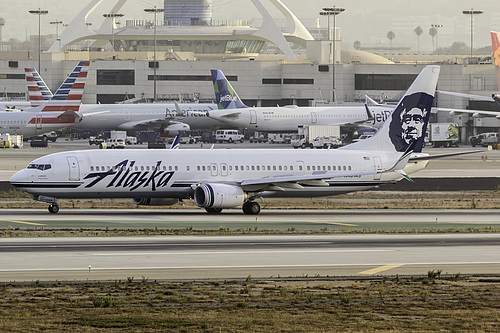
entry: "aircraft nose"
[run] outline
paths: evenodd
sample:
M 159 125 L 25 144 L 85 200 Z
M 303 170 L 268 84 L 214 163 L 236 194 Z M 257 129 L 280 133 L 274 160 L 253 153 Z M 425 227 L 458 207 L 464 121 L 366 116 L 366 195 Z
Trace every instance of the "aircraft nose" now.
M 10 183 L 15 186 L 18 183 L 26 182 L 28 180 L 27 175 L 25 170 L 23 170 L 16 172 L 10 179 Z

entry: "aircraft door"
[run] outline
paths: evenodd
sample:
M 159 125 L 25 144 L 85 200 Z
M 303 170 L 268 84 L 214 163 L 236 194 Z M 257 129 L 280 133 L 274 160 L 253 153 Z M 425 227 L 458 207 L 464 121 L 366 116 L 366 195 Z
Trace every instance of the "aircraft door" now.
M 211 176 L 215 176 L 214 177 L 218 175 L 218 167 L 216 163 L 212 163 L 210 164 L 211 170 Z
M 374 168 L 376 171 L 380 171 L 382 170 L 382 166 L 381 159 L 378 157 L 374 157 L 373 160 L 374 164 Z M 378 174 L 374 174 L 374 180 L 380 180 L 381 178 L 381 173 L 376 173 Z
M 36 115 L 35 122 L 35 129 L 37 130 L 42 129 L 42 120 L 43 116 L 39 115 L 37 117 Z
M 75 156 L 68 156 L 67 158 L 69 170 L 69 180 L 80 180 L 80 170 L 78 160 Z
M 250 112 L 250 124 L 257 124 L 257 117 L 256 112 L 257 111 L 253 110 L 248 111 Z
M 316 112 L 312 112 L 310 113 L 311 117 L 311 124 L 316 124 L 317 122 L 317 116 Z
M 130 120 L 130 111 L 131 110 L 127 109 L 122 110 L 125 112 L 123 112 L 124 116 L 124 120 L 126 120 L 126 121 Z

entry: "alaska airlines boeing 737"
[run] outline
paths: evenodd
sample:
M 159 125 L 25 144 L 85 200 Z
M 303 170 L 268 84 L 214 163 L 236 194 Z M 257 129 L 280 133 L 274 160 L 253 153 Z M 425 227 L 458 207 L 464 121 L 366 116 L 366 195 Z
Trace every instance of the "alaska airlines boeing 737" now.
M 22 135 L 29 137 L 40 135 L 51 131 L 65 128 L 81 120 L 81 116 L 78 112 L 80 107 L 82 97 L 89 66 L 89 61 L 81 61 L 74 69 L 59 88 L 55 94 L 48 101 L 44 102 L 42 97 L 38 101 L 39 106 L 32 108 L 28 108 L 21 111 L 0 111 L 0 132 L 15 135 Z M 31 86 L 36 87 L 36 84 Z
M 149 205 L 168 205 L 183 199 L 193 198 L 197 205 L 215 214 L 225 208 L 242 207 L 244 214 L 258 214 L 261 208 L 255 199 L 267 197 L 310 197 L 325 196 L 373 188 L 381 184 L 396 182 L 402 178 L 410 178 L 404 170 L 414 149 L 422 145 L 430 113 L 440 68 L 436 66 L 427 66 L 421 72 L 377 134 L 370 138 L 335 150 L 311 150 L 298 152 L 288 149 L 236 149 L 184 150 L 174 149 L 161 151 L 143 150 L 122 150 L 118 151 L 90 150 L 65 152 L 52 154 L 36 159 L 26 168 L 16 173 L 10 180 L 11 184 L 33 195 L 35 200 L 51 203 L 48 210 L 53 213 L 58 212 L 57 198 L 132 198 L 136 204 Z
M 71 127 L 79 129 L 92 130 L 158 130 L 161 135 L 175 135 L 182 131 L 187 131 L 191 129 L 209 129 L 226 125 L 224 123 L 206 116 L 207 112 L 216 109 L 216 105 L 203 103 L 178 104 L 178 109 L 174 103 L 150 103 L 146 104 L 82 104 L 79 113 L 85 118 Z M 43 100 L 43 96 L 50 96 L 50 90 L 45 84 L 38 73 L 35 68 L 25 68 L 29 96 L 32 106 L 38 106 Z
M 299 125 L 337 125 L 380 128 L 391 113 L 394 106 L 385 106 L 379 105 L 371 106 L 368 110 L 368 106 L 338 106 L 304 107 L 291 106 L 281 107 L 248 107 L 241 100 L 236 92 L 221 70 L 211 70 L 218 110 L 209 112 L 208 116 L 226 123 L 232 126 L 265 132 L 296 132 Z

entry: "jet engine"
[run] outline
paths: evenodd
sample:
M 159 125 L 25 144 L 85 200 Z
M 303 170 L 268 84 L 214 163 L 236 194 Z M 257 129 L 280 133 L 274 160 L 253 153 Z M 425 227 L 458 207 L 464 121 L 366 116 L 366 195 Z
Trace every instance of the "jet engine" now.
M 132 200 L 134 204 L 140 205 L 151 206 L 167 206 L 176 204 L 179 200 L 176 198 L 133 198 Z
M 176 136 L 179 132 L 184 131 L 189 131 L 191 127 L 187 124 L 183 123 L 177 123 L 165 127 L 163 126 L 160 127 L 159 132 L 160 135 L 172 136 Z
M 242 205 L 245 199 L 245 195 L 243 190 L 237 186 L 225 184 L 213 184 L 205 183 L 197 185 L 194 191 L 194 200 L 197 206 L 205 208 L 234 208 Z
M 493 95 L 492 93 L 492 98 L 493 98 L 495 102 L 500 104 L 500 94 L 496 93 L 494 93 Z

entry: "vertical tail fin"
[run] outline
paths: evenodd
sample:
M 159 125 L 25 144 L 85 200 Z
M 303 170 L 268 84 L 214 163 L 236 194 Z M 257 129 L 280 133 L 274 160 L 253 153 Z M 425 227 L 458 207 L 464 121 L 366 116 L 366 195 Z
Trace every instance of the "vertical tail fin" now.
M 78 64 L 58 89 L 50 100 L 42 105 L 42 112 L 59 112 L 72 111 L 77 112 L 80 106 L 90 63 L 89 61 L 80 61 Z
M 498 32 L 491 31 L 490 33 L 492 42 L 492 47 L 493 51 L 495 68 L 497 80 L 497 85 L 500 92 L 500 33 Z
M 245 108 L 247 107 L 241 100 L 238 95 L 229 82 L 221 70 L 211 70 L 212 77 L 217 104 L 219 109 L 228 109 Z
M 36 107 L 44 102 L 49 100 L 54 96 L 35 68 L 25 68 L 25 75 L 28 92 L 29 99 L 32 107 Z
M 373 137 L 349 145 L 338 149 L 357 150 L 376 150 L 392 152 L 407 152 L 410 146 L 414 152 L 420 152 L 424 144 L 424 139 L 430 115 L 440 70 L 440 66 L 426 66 L 417 77 L 393 111 L 380 130 Z

